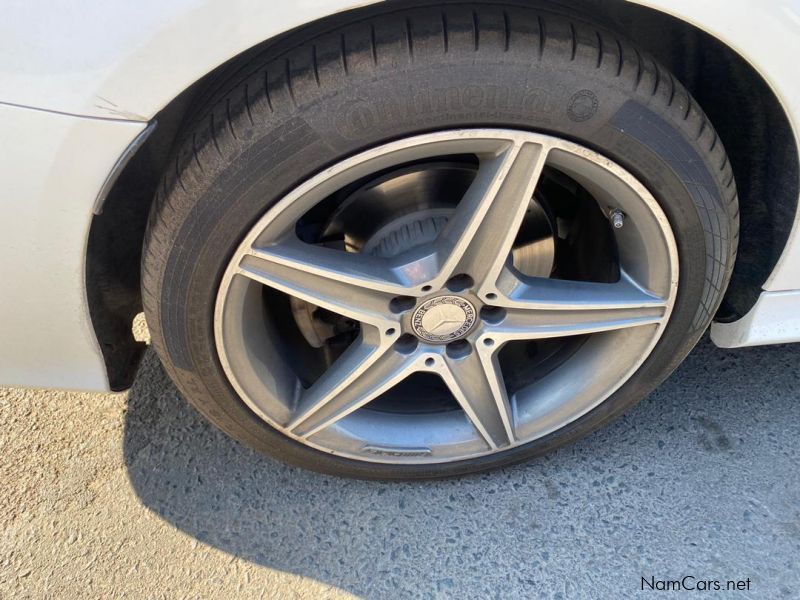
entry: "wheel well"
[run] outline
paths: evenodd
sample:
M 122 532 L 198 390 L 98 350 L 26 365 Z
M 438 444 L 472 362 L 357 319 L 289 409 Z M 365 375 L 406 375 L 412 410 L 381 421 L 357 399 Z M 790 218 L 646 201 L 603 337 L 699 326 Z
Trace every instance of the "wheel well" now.
M 720 41 L 690 24 L 660 12 L 622 0 L 579 0 L 564 4 L 537 1 L 536 6 L 601 23 L 612 30 L 617 31 L 654 56 L 686 86 L 713 123 L 728 152 L 739 192 L 741 219 L 739 253 L 730 284 L 717 320 L 736 320 L 752 307 L 788 240 L 798 203 L 798 152 L 791 126 L 778 100 L 762 77 L 737 53 Z M 133 318 L 141 311 L 140 266 L 142 243 L 149 209 L 180 127 L 199 97 L 219 93 L 244 65 L 264 52 L 277 52 L 313 35 L 352 20 L 371 17 L 410 6 L 443 3 L 422 1 L 385 2 L 325 18 L 260 44 L 212 71 L 175 98 L 155 117 L 159 125 L 124 168 L 105 200 L 102 213 L 93 217 L 87 249 L 87 294 L 93 325 L 104 356 L 112 389 L 125 389 L 131 384 L 143 349 L 130 332 Z

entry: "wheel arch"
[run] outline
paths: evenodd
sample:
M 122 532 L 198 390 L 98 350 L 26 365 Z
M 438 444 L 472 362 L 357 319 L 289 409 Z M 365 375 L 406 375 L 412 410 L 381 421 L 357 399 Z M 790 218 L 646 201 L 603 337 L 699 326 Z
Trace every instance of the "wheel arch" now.
M 654 56 L 680 79 L 710 118 L 727 149 L 739 188 L 742 224 L 739 257 L 719 318 L 733 321 L 750 310 L 781 257 L 796 219 L 798 194 L 798 161 L 797 138 L 784 108 L 768 80 L 730 45 L 686 20 L 625 0 L 578 0 L 568 5 L 540 2 L 534 5 L 588 20 L 597 21 L 627 37 Z M 132 337 L 130 323 L 141 310 L 139 266 L 147 214 L 181 124 L 200 95 L 213 94 L 242 64 L 264 52 L 278 52 L 283 47 L 341 23 L 428 2 L 383 2 L 338 13 L 356 3 L 347 0 L 327 3 L 332 13 L 265 40 L 255 39 L 244 43 L 245 50 L 232 57 L 219 55 L 219 64 L 209 72 L 203 64 L 177 89 L 167 87 L 159 92 L 165 97 L 157 113 L 147 116 L 158 123 L 153 133 L 121 168 L 102 205 L 102 212 L 93 218 L 87 249 L 86 287 L 92 323 L 101 346 L 112 389 L 124 389 L 132 383 L 142 348 Z

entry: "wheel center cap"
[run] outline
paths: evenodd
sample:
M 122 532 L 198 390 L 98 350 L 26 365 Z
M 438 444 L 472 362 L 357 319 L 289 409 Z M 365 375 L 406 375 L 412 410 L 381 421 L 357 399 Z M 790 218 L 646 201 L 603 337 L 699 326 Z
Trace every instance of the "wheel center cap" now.
M 415 310 L 412 316 L 411 323 L 413 329 L 417 336 L 427 341 L 445 343 L 461 338 L 470 331 L 476 320 L 476 311 L 474 306 L 464 298 L 457 296 L 439 296 L 426 301 Z

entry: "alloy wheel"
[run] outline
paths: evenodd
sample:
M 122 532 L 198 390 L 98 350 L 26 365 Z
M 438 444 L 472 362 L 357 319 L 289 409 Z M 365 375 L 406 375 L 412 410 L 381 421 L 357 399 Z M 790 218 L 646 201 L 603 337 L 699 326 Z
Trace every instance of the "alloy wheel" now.
M 533 441 L 572 422 L 604 401 L 638 369 L 663 333 L 674 304 L 678 281 L 677 249 L 669 223 L 654 197 L 624 168 L 596 152 L 563 139 L 518 130 L 484 129 L 436 132 L 388 143 L 339 162 L 297 187 L 264 214 L 240 244 L 223 275 L 217 298 L 214 324 L 218 357 L 234 390 L 259 417 L 294 440 L 326 452 L 363 461 L 405 464 L 457 461 L 493 453 Z

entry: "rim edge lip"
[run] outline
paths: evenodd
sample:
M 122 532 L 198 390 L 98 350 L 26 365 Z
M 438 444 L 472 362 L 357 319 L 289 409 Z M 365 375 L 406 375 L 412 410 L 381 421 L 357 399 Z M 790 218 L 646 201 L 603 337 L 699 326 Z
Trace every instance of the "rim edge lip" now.
M 677 294 L 679 275 L 677 244 L 668 218 L 651 192 L 629 171 L 614 161 L 596 151 L 575 142 L 546 134 L 522 130 L 499 128 L 463 128 L 415 135 L 375 146 L 330 165 L 306 180 L 268 208 L 250 229 L 231 255 L 217 289 L 213 321 L 216 357 L 223 369 L 227 380 L 241 401 L 261 420 L 289 439 L 326 454 L 361 462 L 401 466 L 417 466 L 453 463 L 499 454 L 541 439 L 579 419 L 599 406 L 620 389 L 639 369 L 651 354 L 669 324 Z M 650 342 L 628 371 L 615 384 L 582 410 L 565 421 L 545 430 L 534 437 L 516 441 L 499 449 L 492 449 L 459 457 L 442 457 L 423 460 L 387 460 L 379 455 L 353 454 L 332 449 L 288 432 L 252 400 L 239 382 L 227 356 L 224 344 L 223 315 L 230 286 L 236 274 L 236 260 L 250 248 L 273 220 L 298 199 L 304 197 L 326 181 L 373 158 L 393 154 L 408 147 L 433 144 L 440 142 L 475 141 L 479 140 L 514 143 L 524 141 L 548 145 L 550 150 L 558 149 L 594 163 L 614 175 L 630 188 L 647 207 L 657 223 L 668 251 L 670 281 L 665 313 Z

